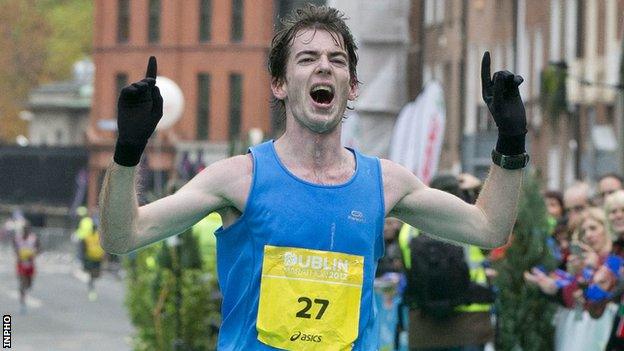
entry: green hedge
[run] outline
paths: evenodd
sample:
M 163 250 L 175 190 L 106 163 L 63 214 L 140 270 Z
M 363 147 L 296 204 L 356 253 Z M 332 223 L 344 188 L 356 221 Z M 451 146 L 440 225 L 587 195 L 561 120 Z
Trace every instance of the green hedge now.
M 132 323 L 135 328 L 135 334 L 132 339 L 133 348 L 138 351 L 157 350 L 215 350 L 218 327 L 220 323 L 220 295 L 213 266 L 209 270 L 203 267 L 196 237 L 189 230 L 179 236 L 179 246 L 170 246 L 164 241 L 142 250 L 132 257 L 126 260 L 128 286 L 127 290 L 126 303 Z
M 496 305 L 498 313 L 498 325 L 497 350 L 518 350 L 533 351 L 552 350 L 554 346 L 554 330 L 552 321 L 556 307 L 537 287 L 527 285 L 523 277 L 523 271 L 529 271 L 532 267 L 540 265 L 549 270 L 555 268 L 556 264 L 554 257 L 548 248 L 547 241 L 549 236 L 545 205 L 536 178 L 532 175 L 528 175 L 525 179 L 520 200 L 518 216 L 513 232 L 512 244 L 507 250 L 504 258 L 494 263 L 494 268 L 499 272 L 494 284 L 500 289 Z

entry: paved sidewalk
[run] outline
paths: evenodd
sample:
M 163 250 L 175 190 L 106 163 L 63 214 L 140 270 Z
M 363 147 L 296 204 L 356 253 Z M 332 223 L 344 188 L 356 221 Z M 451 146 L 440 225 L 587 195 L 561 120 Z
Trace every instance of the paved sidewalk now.
M 14 254 L 9 246 L 0 246 L 0 311 L 2 315 L 8 314 L 12 315 L 12 350 L 22 350 L 26 351 L 37 350 L 92 350 L 97 351 L 122 350 L 131 350 L 130 337 L 133 330 L 124 306 L 125 286 L 124 282 L 105 272 L 96 284 L 98 299 L 90 303 L 87 298 L 87 277 L 72 253 L 51 251 L 42 253 L 37 259 L 37 273 L 32 291 L 27 303 L 27 312 L 22 315 L 19 310 Z

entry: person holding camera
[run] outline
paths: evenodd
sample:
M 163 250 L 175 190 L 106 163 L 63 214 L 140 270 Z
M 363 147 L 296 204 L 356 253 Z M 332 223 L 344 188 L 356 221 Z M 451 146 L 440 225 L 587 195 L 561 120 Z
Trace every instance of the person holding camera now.
M 612 240 L 606 215 L 601 208 L 590 207 L 585 209 L 580 220 L 579 238 L 572 238 L 566 271 L 545 272 L 539 268 L 533 268 L 531 272 L 524 272 L 526 282 L 536 286 L 544 293 L 553 297 L 561 306 L 556 317 L 555 346 L 556 350 L 593 350 L 603 349 L 607 343 L 612 324 L 616 313 L 616 306 L 610 302 L 620 276 L 623 259 L 612 253 Z

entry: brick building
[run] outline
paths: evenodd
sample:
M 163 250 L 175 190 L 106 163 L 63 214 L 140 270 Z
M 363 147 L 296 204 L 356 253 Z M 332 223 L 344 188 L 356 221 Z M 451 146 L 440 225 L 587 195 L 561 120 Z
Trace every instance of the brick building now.
M 623 138 L 616 132 L 622 129 L 622 113 L 616 109 L 618 75 L 623 27 L 624 1 L 620 0 L 474 0 L 419 0 L 411 3 L 410 97 L 414 97 L 424 83 L 431 79 L 442 80 L 446 94 L 448 123 L 440 168 L 457 170 L 459 163 L 462 170 L 484 175 L 490 163 L 489 153 L 496 140 L 496 128 L 481 99 L 480 63 L 483 52 L 488 49 L 492 55 L 492 72 L 503 68 L 511 70 L 526 78 L 520 89 L 526 105 L 530 133 L 527 142 L 532 155 L 532 166 L 540 172 L 550 188 L 561 188 L 577 179 L 594 180 L 599 173 L 622 170 L 622 165 L 617 156 Z M 540 107 L 541 73 L 551 63 L 564 63 L 569 67 L 567 76 L 568 108 L 561 116 L 547 116 Z
M 621 146 L 622 115 L 616 105 L 617 91 L 610 86 L 617 84 L 623 27 L 624 0 L 429 0 L 366 2 L 335 0 L 327 3 L 346 10 L 362 48 L 361 77 L 367 78 L 361 92 L 372 91 L 396 91 L 399 101 L 414 99 L 428 80 L 436 79 L 442 82 L 446 96 L 447 124 L 439 170 L 466 171 L 483 176 L 490 165 L 490 151 L 496 140 L 496 129 L 481 98 L 479 69 L 483 50 L 492 52 L 492 71 L 507 68 L 522 75 L 526 81 L 521 87 L 529 120 L 528 146 L 533 158 L 532 166 L 539 170 L 550 188 L 562 188 L 576 178 L 592 179 L 602 172 L 621 169 L 622 163 L 611 141 Z M 275 132 L 278 118 L 270 110 L 269 76 L 266 72 L 266 57 L 276 19 L 306 1 L 272 0 L 199 0 L 184 2 L 169 0 L 100 1 L 96 2 L 94 60 L 96 67 L 95 86 L 89 131 L 90 157 L 89 204 L 94 206 L 102 174 L 111 157 L 115 133 L 109 127 L 114 124 L 116 99 L 119 89 L 129 82 L 142 78 L 148 55 L 157 55 L 160 74 L 177 82 L 185 97 L 185 108 L 181 119 L 170 129 L 160 133 L 148 146 L 147 158 L 152 169 L 170 172 L 182 150 L 213 147 L 212 154 L 226 156 L 228 141 L 245 135 L 252 128 L 260 128 L 267 136 Z M 540 108 L 540 76 L 550 62 L 565 62 L 568 67 L 568 110 L 559 118 L 545 115 Z M 366 130 L 390 131 L 400 104 L 380 111 L 363 103 L 363 97 L 359 102 Z M 376 57 L 386 58 L 389 49 L 397 57 L 395 90 L 374 89 Z M 403 8 L 406 3 L 409 10 L 408 37 L 404 38 L 394 10 Z M 381 32 L 372 18 L 382 24 L 393 18 L 394 27 Z M 399 96 L 404 85 L 406 92 Z
M 87 134 L 90 146 L 88 205 L 95 206 L 103 172 L 111 160 L 115 138 L 116 101 L 120 89 L 129 83 L 143 78 L 148 57 L 154 54 L 158 60 L 158 75 L 170 78 L 180 87 L 184 96 L 184 110 L 180 119 L 170 128 L 153 137 L 146 150 L 149 168 L 160 173 L 165 180 L 171 172 L 181 149 L 206 149 L 216 157 L 227 155 L 227 144 L 229 140 L 242 138 L 251 128 L 259 128 L 267 134 L 271 132 L 270 93 L 266 61 L 274 24 L 274 2 L 270 0 L 251 1 L 247 0 L 200 0 L 186 1 L 164 0 L 95 0 L 94 61 L 96 69 L 92 110 Z

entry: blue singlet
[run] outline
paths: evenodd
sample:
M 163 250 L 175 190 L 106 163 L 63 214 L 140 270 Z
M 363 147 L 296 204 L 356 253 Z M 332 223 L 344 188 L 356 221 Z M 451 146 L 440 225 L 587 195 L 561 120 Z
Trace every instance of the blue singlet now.
M 340 252 L 364 257 L 364 272 L 357 339 L 352 350 L 364 351 L 377 350 L 378 337 L 373 327 L 376 314 L 373 293 L 373 281 L 378 259 L 383 255 L 384 204 L 381 171 L 379 159 L 366 156 L 354 150 L 349 149 L 356 157 L 356 172 L 346 183 L 335 185 L 318 185 L 302 180 L 289 172 L 279 159 L 275 151 L 273 141 L 269 141 L 250 149 L 253 156 L 253 177 L 250 192 L 244 212 L 236 222 L 226 229 L 217 229 L 217 264 L 219 283 L 223 294 L 222 321 L 218 343 L 218 350 L 276 350 L 258 341 L 256 326 L 264 246 L 268 245 Z

